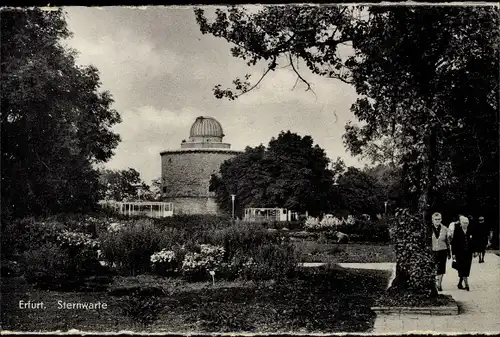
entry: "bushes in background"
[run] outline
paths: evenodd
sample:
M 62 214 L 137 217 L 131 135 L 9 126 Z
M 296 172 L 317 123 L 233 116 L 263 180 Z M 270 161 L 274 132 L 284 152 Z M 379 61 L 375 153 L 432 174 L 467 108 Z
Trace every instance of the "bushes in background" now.
M 190 232 L 199 231 L 203 231 L 220 228 L 226 227 L 231 225 L 231 220 L 229 216 L 219 215 L 173 215 L 175 216 L 158 219 L 151 219 L 156 223 L 164 227 L 174 228 L 184 230 Z
M 201 244 L 196 251 L 190 251 L 185 254 L 182 263 L 181 270 L 183 277 L 191 281 L 200 281 L 208 278 L 209 272 L 216 273 L 222 265 L 224 261 L 225 249 L 220 246 L 215 246 L 207 244 Z
M 197 235 L 205 239 L 196 244 L 192 243 L 184 246 L 176 251 L 175 245 L 164 247 L 163 252 L 159 251 L 152 255 L 151 259 L 156 261 L 165 254 L 165 260 L 168 260 L 167 264 L 174 266 L 181 264 L 180 268 L 170 267 L 171 272 L 178 268 L 177 274 L 191 281 L 198 281 L 210 279 L 210 271 L 215 272 L 215 279 L 233 279 L 237 278 L 254 279 L 279 279 L 292 274 L 296 268 L 299 261 L 299 255 L 294 246 L 290 244 L 288 237 L 281 236 L 278 232 L 270 232 L 259 224 L 239 222 L 224 228 L 214 229 L 205 231 L 203 235 Z M 154 271 L 159 272 L 161 263 L 151 262 L 155 267 Z
M 227 261 L 233 261 L 235 260 L 239 262 L 239 276 L 249 279 L 278 279 L 290 274 L 295 270 L 300 260 L 299 253 L 293 244 L 291 244 L 288 236 L 284 236 L 278 232 L 271 232 L 256 223 L 239 223 L 219 231 L 215 231 L 210 238 L 217 244 L 221 245 L 225 248 Z
M 24 218 L 22 219 L 18 219 L 11 222 L 2 222 L 2 228 L 1 239 L 2 247 L 1 251 L 2 255 L 2 261 L 9 259 L 15 259 L 26 251 L 35 249 L 47 243 L 55 242 L 59 233 L 65 229 L 64 224 L 56 222 L 38 221 L 34 218 Z
M 339 224 L 334 221 L 319 221 L 313 218 L 309 218 L 306 222 L 306 228 L 308 232 L 316 233 L 329 232 L 336 232 L 338 231 L 349 235 L 350 241 L 367 242 L 389 242 L 390 238 L 389 233 L 389 228 L 385 220 L 381 220 L 369 221 L 358 219 L 349 224 L 345 223 Z
M 47 242 L 24 252 L 21 259 L 23 267 L 23 271 L 27 281 L 41 288 L 46 289 L 78 290 L 86 286 L 89 277 L 96 276 L 101 276 L 108 279 L 106 283 L 110 282 L 108 270 L 99 264 L 97 257 L 97 243 L 87 238 L 78 237 L 78 235 L 69 235 L 65 234 L 61 235 L 53 242 Z
M 296 230 L 302 230 L 304 227 L 304 222 L 306 221 L 301 220 L 298 220 L 294 221 L 277 221 L 263 222 L 262 225 L 265 228 L 277 229 L 278 230 L 284 228 L 286 228 L 293 231 Z
M 349 225 L 342 225 L 338 226 L 336 230 L 349 235 L 351 241 L 372 242 L 390 242 L 389 228 L 388 224 L 383 220 L 374 221 L 356 220 L 355 224 Z
M 269 244 L 258 246 L 250 253 L 250 259 L 243 266 L 241 273 L 243 278 L 254 280 L 266 280 L 273 279 L 278 280 L 293 276 L 300 261 L 300 254 L 294 246 L 287 243 L 282 244 Z
M 151 256 L 165 248 L 176 246 L 180 241 L 181 234 L 178 229 L 168 227 L 162 228 L 149 219 L 139 219 L 125 224 L 121 227 L 116 227 L 110 226 L 109 230 L 100 234 L 99 239 L 104 260 L 111 264 L 115 264 L 120 273 L 133 276 L 142 273 L 151 271 Z
M 24 272 L 29 281 L 44 287 L 50 282 L 56 288 L 69 279 L 68 283 L 107 273 L 107 269 L 101 266 L 100 261 L 104 261 L 120 274 L 132 276 L 151 272 L 159 275 L 176 277 L 180 276 L 193 281 L 210 279 L 210 270 L 215 271 L 215 279 L 233 279 L 237 278 L 258 279 L 278 279 L 291 274 L 295 269 L 299 261 L 299 257 L 287 235 L 277 231 L 273 232 L 261 224 L 229 221 L 228 217 L 206 216 L 180 216 L 163 219 L 137 218 L 133 219 L 99 218 L 74 215 L 70 216 L 65 215 L 42 221 L 30 218 L 4 224 L 2 230 L 2 252 L 8 252 L 8 260 L 18 260 L 23 266 Z M 75 283 L 74 288 L 80 286 Z

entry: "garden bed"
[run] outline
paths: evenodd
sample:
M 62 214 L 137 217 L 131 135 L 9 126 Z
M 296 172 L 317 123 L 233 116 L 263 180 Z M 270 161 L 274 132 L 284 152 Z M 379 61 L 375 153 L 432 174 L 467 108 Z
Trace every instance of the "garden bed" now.
M 208 282 L 188 283 L 183 281 L 149 276 L 115 278 L 114 286 L 138 285 L 145 286 L 161 286 L 168 294 L 161 298 L 162 309 L 156 322 L 146 328 L 137 325 L 128 317 L 123 315 L 122 310 L 124 298 L 104 292 L 91 293 L 46 291 L 37 290 L 18 277 L 2 278 L 2 326 L 3 330 L 26 331 L 48 331 L 76 329 L 84 331 L 162 331 L 183 332 L 194 331 L 217 332 L 243 331 L 254 332 L 358 332 L 369 331 L 373 326 L 375 315 L 370 308 L 385 289 L 388 273 L 383 271 L 335 269 L 319 270 L 315 269 L 301 271 L 297 278 L 279 282 L 272 281 L 255 282 L 251 281 L 217 282 L 214 287 Z M 58 300 L 69 302 L 107 302 L 107 310 L 60 310 L 57 305 Z M 46 310 L 35 310 L 19 309 L 19 300 L 45 303 Z
M 392 246 L 387 244 L 356 243 L 340 244 L 330 242 L 324 243 L 320 243 L 316 241 L 303 239 L 294 241 L 295 246 L 302 252 L 302 262 L 317 262 L 334 264 L 337 263 L 372 263 L 395 262 L 395 257 Z
M 375 305 L 371 309 L 378 314 L 421 314 L 444 315 L 458 315 L 458 305 L 451 295 L 440 294 L 435 298 L 429 298 L 425 296 L 419 296 L 407 294 L 385 292 L 380 298 L 375 301 Z

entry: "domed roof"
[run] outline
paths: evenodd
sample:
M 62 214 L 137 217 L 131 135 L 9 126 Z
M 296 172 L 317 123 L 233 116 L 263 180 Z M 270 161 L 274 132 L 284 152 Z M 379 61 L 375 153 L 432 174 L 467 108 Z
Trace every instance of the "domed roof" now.
M 207 136 L 214 137 L 224 137 L 223 130 L 221 125 L 215 118 L 207 116 L 201 116 L 197 117 L 190 130 L 190 137 L 203 137 Z

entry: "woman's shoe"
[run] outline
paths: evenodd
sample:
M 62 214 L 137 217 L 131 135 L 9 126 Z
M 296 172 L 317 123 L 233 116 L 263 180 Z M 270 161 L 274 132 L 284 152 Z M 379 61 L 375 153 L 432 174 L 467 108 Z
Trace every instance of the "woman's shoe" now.
M 464 289 L 463 285 L 459 283 L 458 286 L 457 284 L 458 289 Z
M 469 286 L 466 286 L 465 289 L 466 291 L 470 291 L 470 290 Z

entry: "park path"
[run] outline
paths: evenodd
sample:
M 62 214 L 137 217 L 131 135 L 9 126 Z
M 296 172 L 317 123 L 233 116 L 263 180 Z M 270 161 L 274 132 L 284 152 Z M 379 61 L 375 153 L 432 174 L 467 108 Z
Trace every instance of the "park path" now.
M 435 315 L 385 314 L 377 316 L 372 333 L 379 334 L 395 333 L 400 334 L 414 331 L 425 332 L 450 333 L 500 333 L 500 257 L 489 252 L 485 258 L 485 263 L 479 264 L 477 258 L 473 260 L 469 281 L 470 285 L 470 292 L 457 289 L 458 278 L 455 270 L 451 268 L 451 261 L 447 265 L 447 272 L 443 279 L 443 294 L 450 294 L 459 303 L 459 315 L 449 315 L 445 316 Z M 374 269 L 380 269 L 381 266 L 374 266 Z

